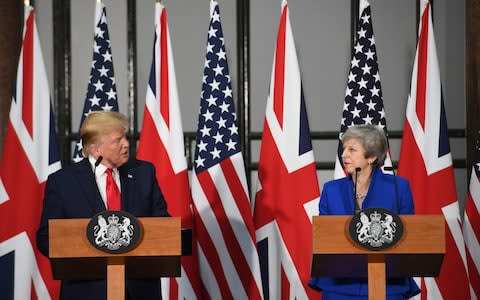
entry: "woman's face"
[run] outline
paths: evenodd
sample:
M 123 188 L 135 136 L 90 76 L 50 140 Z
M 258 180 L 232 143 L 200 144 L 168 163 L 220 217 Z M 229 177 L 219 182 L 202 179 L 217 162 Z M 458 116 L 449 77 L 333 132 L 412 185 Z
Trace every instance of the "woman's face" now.
M 361 172 L 369 174 L 372 169 L 372 164 L 376 159 L 375 157 L 365 158 L 365 149 L 362 143 L 358 139 L 352 138 L 343 142 L 343 147 L 342 158 L 344 166 L 346 172 L 350 174 L 354 174 L 356 168 L 361 168 Z

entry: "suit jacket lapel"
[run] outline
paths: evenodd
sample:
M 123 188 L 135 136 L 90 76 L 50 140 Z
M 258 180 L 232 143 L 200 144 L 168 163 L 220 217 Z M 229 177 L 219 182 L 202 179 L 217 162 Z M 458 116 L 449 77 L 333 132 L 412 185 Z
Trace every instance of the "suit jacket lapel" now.
M 134 175 L 134 168 L 129 161 L 124 165 L 118 168 L 120 176 L 122 205 L 122 210 L 128 211 L 129 205 L 134 199 L 134 191 L 135 193 L 134 184 L 135 180 Z
M 78 163 L 78 181 L 82 188 L 85 192 L 87 196 L 87 200 L 95 213 L 106 210 L 105 202 L 104 203 L 100 193 L 93 173 L 92 168 L 88 160 L 89 159 L 84 159 Z

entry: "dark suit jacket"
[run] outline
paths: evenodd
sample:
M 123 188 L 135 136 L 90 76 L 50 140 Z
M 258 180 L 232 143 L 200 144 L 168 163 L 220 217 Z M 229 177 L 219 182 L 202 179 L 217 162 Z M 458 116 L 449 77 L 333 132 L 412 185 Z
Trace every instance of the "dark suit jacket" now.
M 37 233 L 37 246 L 44 255 L 48 256 L 48 219 L 85 218 L 90 218 L 99 212 L 107 210 L 97 187 L 92 168 L 87 158 L 77 163 L 62 169 L 50 175 L 47 180 L 40 226 Z M 148 162 L 134 159 L 130 159 L 127 163 L 119 168 L 121 187 L 122 209 L 138 217 L 153 216 L 169 216 L 166 203 L 157 183 L 154 166 Z M 94 281 L 62 281 L 61 292 L 61 299 L 106 299 L 106 280 L 96 280 Z M 127 289 L 126 293 L 127 299 L 161 299 L 159 280 L 132 280 L 128 279 L 126 285 Z

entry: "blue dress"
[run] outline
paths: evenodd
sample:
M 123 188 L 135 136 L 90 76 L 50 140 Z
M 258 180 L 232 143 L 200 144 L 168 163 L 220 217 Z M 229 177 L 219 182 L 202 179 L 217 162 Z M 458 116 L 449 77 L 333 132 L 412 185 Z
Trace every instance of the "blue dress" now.
M 382 207 L 401 214 L 414 214 L 414 206 L 412 194 L 408 181 L 402 177 L 385 174 L 379 169 L 374 169 L 368 192 L 362 204 L 362 209 L 373 207 Z M 343 178 L 330 181 L 324 184 L 319 205 L 319 215 L 353 215 L 355 209 L 354 204 L 354 186 L 351 175 Z M 322 277 L 318 278 L 311 278 L 309 282 L 309 286 L 317 290 L 322 290 L 322 300 L 334 299 L 336 300 L 359 299 L 368 299 L 368 283 L 367 278 L 345 278 Z M 411 277 L 404 278 L 387 278 L 387 284 L 386 289 L 387 299 L 401 299 L 408 298 L 420 293 L 420 289 Z M 397 186 L 395 189 L 395 180 Z

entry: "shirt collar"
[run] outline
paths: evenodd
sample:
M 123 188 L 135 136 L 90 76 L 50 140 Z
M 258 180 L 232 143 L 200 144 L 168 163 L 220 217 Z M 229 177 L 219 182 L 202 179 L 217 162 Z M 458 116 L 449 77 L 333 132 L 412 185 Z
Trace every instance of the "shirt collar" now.
M 95 168 L 95 164 L 96 160 L 93 156 L 89 155 L 88 158 L 89 161 L 91 166 L 92 166 L 92 171 L 96 172 L 95 173 L 95 176 L 98 177 L 102 176 L 105 172 L 107 168 L 106 166 L 101 163 Z M 117 173 L 118 171 L 118 169 L 117 168 L 113 168 L 113 174 Z

